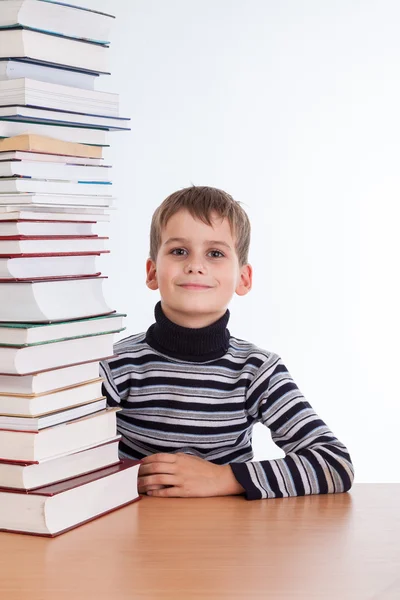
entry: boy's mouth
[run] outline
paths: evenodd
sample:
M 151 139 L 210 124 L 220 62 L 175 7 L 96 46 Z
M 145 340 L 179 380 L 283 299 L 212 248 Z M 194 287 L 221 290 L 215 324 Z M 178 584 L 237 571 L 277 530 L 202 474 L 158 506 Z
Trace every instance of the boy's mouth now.
M 189 284 L 181 284 L 180 287 L 182 287 L 186 289 L 197 290 L 211 289 L 211 286 L 209 286 L 202 284 L 197 284 L 191 283 Z

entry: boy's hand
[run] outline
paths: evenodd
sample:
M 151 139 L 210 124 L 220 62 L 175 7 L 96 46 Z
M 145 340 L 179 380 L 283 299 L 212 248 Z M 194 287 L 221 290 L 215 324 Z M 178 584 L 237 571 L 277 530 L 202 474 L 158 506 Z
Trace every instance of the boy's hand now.
M 214 464 L 201 458 L 181 453 L 172 454 L 164 453 L 159 453 L 143 458 L 139 469 L 138 486 L 139 493 L 160 497 L 204 497 L 234 495 L 242 494 L 245 490 L 235 478 L 229 465 L 223 466 Z

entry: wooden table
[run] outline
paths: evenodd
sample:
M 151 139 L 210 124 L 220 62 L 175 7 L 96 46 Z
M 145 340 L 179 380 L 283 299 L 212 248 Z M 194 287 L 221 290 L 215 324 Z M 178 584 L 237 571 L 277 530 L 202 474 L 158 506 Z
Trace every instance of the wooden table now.
M 252 501 L 239 497 L 199 499 L 161 499 L 144 497 L 141 501 L 53 539 L 4 533 L 0 534 L 0 600 L 132 600 L 136 599 L 195 600 L 205 599 L 342 600 L 400 600 L 400 484 L 357 484 L 346 494 Z

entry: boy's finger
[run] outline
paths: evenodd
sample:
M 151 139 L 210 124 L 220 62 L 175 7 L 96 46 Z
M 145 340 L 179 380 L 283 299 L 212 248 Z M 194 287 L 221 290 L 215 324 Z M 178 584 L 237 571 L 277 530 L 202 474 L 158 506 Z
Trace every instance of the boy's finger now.
M 139 478 L 148 475 L 160 473 L 167 474 L 171 474 L 175 473 L 176 465 L 172 463 L 160 462 L 155 462 L 147 464 L 142 464 L 139 468 Z
M 155 462 L 163 462 L 172 463 L 176 462 L 176 455 L 172 454 L 164 453 L 158 453 L 156 454 L 150 455 L 142 459 L 141 460 L 141 464 L 147 464 Z
M 173 486 L 157 490 L 151 490 L 147 492 L 147 495 L 155 497 L 180 497 L 182 496 L 182 492 L 181 488 Z

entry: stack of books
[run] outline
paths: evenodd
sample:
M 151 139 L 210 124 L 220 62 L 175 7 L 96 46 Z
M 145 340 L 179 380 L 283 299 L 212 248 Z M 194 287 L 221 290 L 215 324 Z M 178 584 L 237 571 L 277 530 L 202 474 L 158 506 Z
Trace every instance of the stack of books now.
M 0 15 L 0 530 L 53 536 L 138 499 L 137 482 L 139 463 L 119 459 L 115 408 L 108 408 L 101 392 L 102 380 L 99 376 L 99 361 L 112 356 L 114 335 L 123 330 L 123 315 L 111 310 L 103 296 L 103 277 L 96 263 L 106 250 L 107 239 L 95 234 L 96 221 L 109 221 L 108 210 L 112 203 L 110 166 L 105 164 L 102 154 L 109 130 L 127 130 L 127 120 L 118 116 L 118 94 L 95 91 L 94 83 L 105 72 L 112 16 L 83 8 L 44 0 L 2 0 Z

